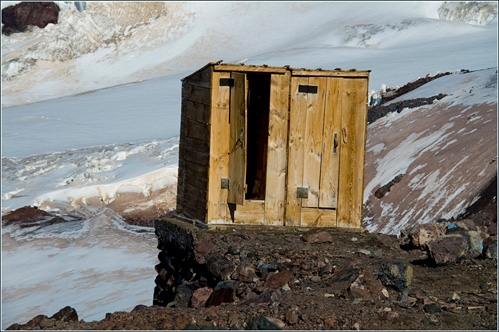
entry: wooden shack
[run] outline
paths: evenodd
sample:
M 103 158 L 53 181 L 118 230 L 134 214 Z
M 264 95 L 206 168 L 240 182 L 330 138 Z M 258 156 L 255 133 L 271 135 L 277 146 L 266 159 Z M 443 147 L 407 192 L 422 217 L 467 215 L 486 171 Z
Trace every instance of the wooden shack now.
M 177 202 L 176 217 L 190 220 L 202 225 L 233 224 L 313 227 L 336 227 L 362 229 L 365 148 L 367 125 L 368 84 L 370 71 L 309 69 L 217 63 L 208 64 L 182 80 L 182 99 Z

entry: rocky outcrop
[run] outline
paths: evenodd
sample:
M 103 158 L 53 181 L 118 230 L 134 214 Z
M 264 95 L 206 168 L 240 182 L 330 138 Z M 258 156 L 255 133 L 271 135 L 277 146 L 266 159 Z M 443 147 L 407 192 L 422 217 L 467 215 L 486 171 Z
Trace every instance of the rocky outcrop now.
M 53 2 L 22 2 L 13 6 L 9 6 L 2 9 L 2 34 L 9 35 L 18 32 L 23 32 L 30 26 L 36 26 L 40 28 L 43 28 L 51 23 L 56 25 L 58 23 L 59 7 Z
M 494 245 L 497 245 L 497 238 L 496 234 L 489 234 L 487 226 L 480 225 L 471 219 L 461 219 L 463 220 L 453 221 L 442 220 L 435 224 L 423 224 L 409 227 L 401 232 L 402 241 L 406 243 L 402 246 L 408 249 L 419 249 L 427 252 L 429 264 L 444 265 L 454 264 L 468 257 L 497 258 L 497 249 L 494 249 Z
M 2 225 L 7 226 L 13 224 L 18 224 L 20 228 L 30 227 L 41 224 L 45 225 L 49 225 L 57 223 L 65 222 L 65 219 L 61 218 L 43 210 L 37 208 L 37 207 L 26 206 L 21 208 L 14 210 L 2 217 Z
M 23 329 L 44 330 L 63 329 L 68 329 L 70 323 L 78 322 L 78 315 L 75 309 L 69 306 L 66 306 L 50 317 L 43 315 L 39 315 L 35 317 L 22 326 L 18 324 L 14 324 L 7 329 L 13 330 Z

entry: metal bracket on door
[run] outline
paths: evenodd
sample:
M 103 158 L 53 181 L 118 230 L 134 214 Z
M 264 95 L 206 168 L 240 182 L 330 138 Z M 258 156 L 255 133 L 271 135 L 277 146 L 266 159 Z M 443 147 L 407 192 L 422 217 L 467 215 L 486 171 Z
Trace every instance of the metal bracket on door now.
M 297 187 L 297 198 L 308 198 L 308 194 L 309 188 L 301 187 Z
M 221 178 L 221 189 L 229 189 L 230 185 L 230 179 L 226 178 Z

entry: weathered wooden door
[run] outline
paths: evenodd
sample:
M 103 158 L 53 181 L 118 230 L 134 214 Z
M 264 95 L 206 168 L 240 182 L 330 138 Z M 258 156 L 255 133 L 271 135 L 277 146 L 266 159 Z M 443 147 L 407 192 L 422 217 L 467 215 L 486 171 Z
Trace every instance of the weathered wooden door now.
M 243 205 L 245 196 L 246 162 L 246 139 L 247 135 L 246 130 L 247 126 L 246 121 L 247 121 L 246 96 L 246 75 L 242 73 L 231 72 L 231 87 L 229 113 L 230 132 L 229 145 L 229 178 L 230 180 L 228 194 L 228 203 Z
M 290 148 L 288 165 L 292 174 L 289 179 L 292 183 L 288 183 L 288 189 L 295 185 L 297 197 L 301 198 L 301 208 L 326 208 L 335 209 L 337 205 L 339 169 L 339 162 L 341 114 L 340 86 L 342 78 L 314 77 L 292 77 L 290 128 Z

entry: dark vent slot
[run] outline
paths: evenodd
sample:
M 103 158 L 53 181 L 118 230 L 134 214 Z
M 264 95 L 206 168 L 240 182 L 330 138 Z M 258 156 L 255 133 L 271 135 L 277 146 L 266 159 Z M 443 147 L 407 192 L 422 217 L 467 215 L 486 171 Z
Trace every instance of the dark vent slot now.
M 220 78 L 220 86 L 227 86 L 231 87 L 234 86 L 234 79 L 226 78 Z
M 305 85 L 299 85 L 299 87 L 298 92 L 303 93 L 311 93 L 316 94 L 318 90 L 318 88 L 317 86 Z

